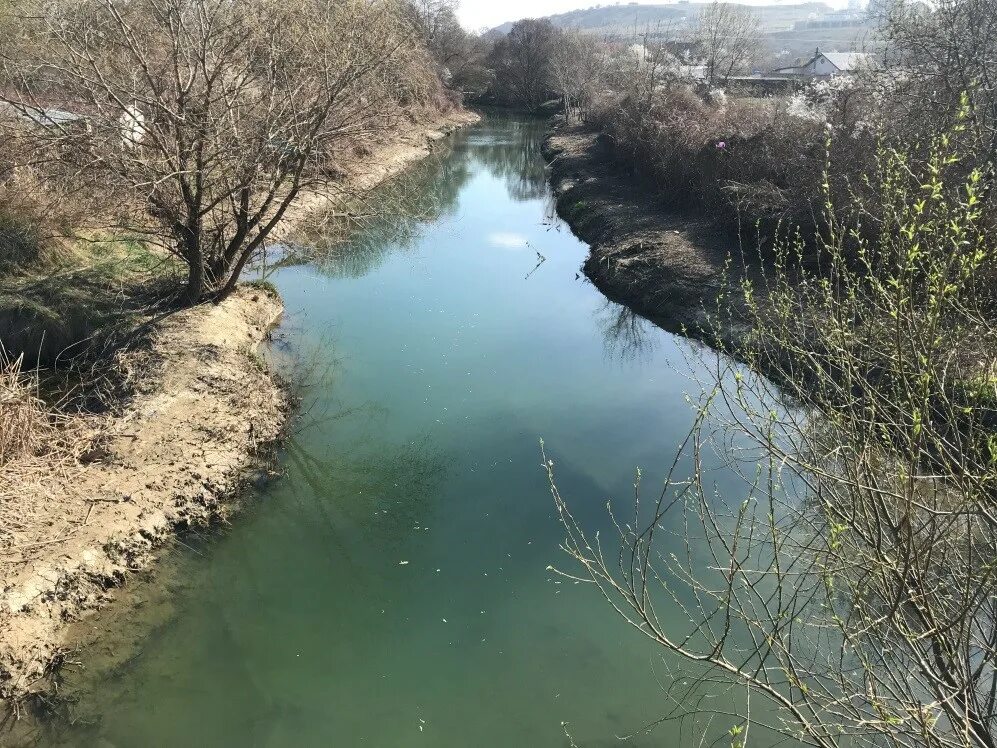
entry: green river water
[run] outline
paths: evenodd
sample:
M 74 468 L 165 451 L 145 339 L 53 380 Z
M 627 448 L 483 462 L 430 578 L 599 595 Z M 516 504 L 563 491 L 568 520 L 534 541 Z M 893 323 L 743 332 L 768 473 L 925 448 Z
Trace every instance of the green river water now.
M 589 528 L 608 528 L 607 498 L 629 505 L 635 465 L 653 492 L 694 417 L 683 394 L 698 391 L 687 355 L 695 344 L 634 318 L 604 298 L 578 271 L 588 249 L 551 212 L 540 147 L 544 123 L 490 116 L 405 178 L 408 191 L 418 187 L 422 220 L 370 227 L 329 259 L 282 269 L 273 275 L 288 309 L 275 349 L 278 366 L 293 361 L 306 373 L 299 427 L 280 457 L 284 474 L 250 495 L 232 527 L 210 538 L 186 540 L 149 580 L 130 589 L 131 602 L 107 613 L 115 631 L 76 655 L 62 692 L 72 700 L 72 726 L 58 721 L 44 731 L 42 744 L 91 746 L 477 746 L 568 746 L 564 723 L 578 747 L 698 745 L 698 724 L 667 723 L 622 743 L 616 737 L 637 731 L 666 712 L 661 690 L 672 676 L 659 650 L 620 620 L 591 587 L 553 576 L 548 565 L 571 565 L 558 547 L 563 535 L 540 463 L 540 437 L 556 461 L 560 487 Z M 734 477 L 717 468 L 714 479 L 721 490 L 737 490 Z M 731 718 L 713 723 L 714 737 L 736 724 Z

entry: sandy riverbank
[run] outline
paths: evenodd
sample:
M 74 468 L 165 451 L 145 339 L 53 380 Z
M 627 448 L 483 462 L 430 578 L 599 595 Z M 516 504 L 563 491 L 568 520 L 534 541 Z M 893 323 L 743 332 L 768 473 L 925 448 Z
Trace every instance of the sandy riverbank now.
M 127 398 L 93 425 L 100 435 L 93 451 L 81 460 L 47 469 L 45 463 L 8 473 L 1 488 L 8 516 L 14 508 L 21 520 L 0 551 L 0 688 L 4 697 L 18 697 L 42 687 L 46 669 L 66 643 L 61 636 L 66 622 L 109 601 L 107 590 L 123 582 L 128 572 L 150 563 L 155 548 L 176 531 L 207 524 L 226 515 L 224 502 L 235 494 L 265 449 L 277 440 L 288 411 L 288 399 L 277 381 L 261 366 L 255 352 L 282 314 L 280 299 L 246 286 L 219 305 L 201 305 L 160 319 L 138 347 L 118 354 L 113 363 L 126 384 Z
M 0 516 L 18 519 L 0 535 L 0 697 L 13 702 L 47 687 L 46 673 L 73 644 L 66 637 L 68 625 L 109 602 L 129 573 L 153 562 L 157 547 L 178 533 L 224 520 L 240 487 L 266 467 L 266 457 L 282 433 L 290 408 L 288 394 L 255 353 L 282 314 L 281 301 L 261 289 L 245 285 L 223 303 L 184 310 L 154 322 L 138 347 L 119 353 L 111 364 L 121 375 L 121 395 L 103 415 L 93 416 L 93 431 L 101 435 L 96 448 L 77 460 L 25 465 L 0 477 Z M 339 182 L 355 190 L 369 190 L 430 153 L 434 142 L 479 119 L 475 114 L 459 111 L 413 125 L 400 134 L 375 143 L 368 154 L 348 164 Z M 335 199 L 326 194 L 305 194 L 288 222 L 290 233 Z

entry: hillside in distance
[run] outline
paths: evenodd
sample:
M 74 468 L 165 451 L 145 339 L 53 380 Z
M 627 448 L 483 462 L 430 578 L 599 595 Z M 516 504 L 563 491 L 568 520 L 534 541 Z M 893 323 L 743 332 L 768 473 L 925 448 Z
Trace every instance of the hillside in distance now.
M 694 24 L 701 11 L 710 4 L 701 2 L 678 2 L 671 4 L 649 5 L 630 4 L 610 5 L 576 10 L 549 16 L 549 20 L 558 27 L 578 29 L 587 32 L 612 36 L 632 34 L 635 29 L 641 30 L 659 25 L 668 25 L 679 28 Z M 777 5 L 754 5 L 748 6 L 758 18 L 765 32 L 789 31 L 795 25 L 821 18 L 833 13 L 833 9 L 824 2 L 809 2 L 797 4 Z M 490 33 L 503 34 L 508 33 L 514 23 L 508 22 L 492 29 Z

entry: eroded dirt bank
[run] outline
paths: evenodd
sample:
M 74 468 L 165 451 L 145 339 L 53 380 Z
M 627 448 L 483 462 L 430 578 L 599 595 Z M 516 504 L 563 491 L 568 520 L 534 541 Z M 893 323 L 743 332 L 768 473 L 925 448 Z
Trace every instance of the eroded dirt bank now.
M 727 259 L 741 257 L 736 241 L 712 220 L 663 211 L 652 195 L 619 169 L 600 133 L 581 126 L 569 126 L 556 124 L 545 138 L 543 149 L 557 203 L 558 213 L 591 248 L 583 272 L 607 297 L 625 305 L 664 328 L 736 347 L 740 335 L 737 327 L 728 324 L 720 331 L 715 323 L 720 298 L 729 304 L 731 288 L 739 282 L 740 274 L 732 271 Z
M 261 289 L 245 285 L 220 305 L 205 305 L 178 312 L 155 322 L 139 347 L 119 354 L 112 365 L 121 373 L 122 393 L 106 414 L 93 417 L 92 430 L 100 434 L 94 449 L 56 464 L 40 461 L 0 474 L 0 649 L 0 697 L 9 704 L 48 686 L 46 672 L 73 643 L 67 640 L 68 625 L 109 602 L 129 573 L 153 562 L 157 548 L 177 533 L 223 520 L 233 508 L 231 500 L 246 481 L 265 468 L 265 457 L 281 434 L 290 408 L 287 393 L 255 353 L 283 312 L 280 300 Z M 430 153 L 434 142 L 479 119 L 474 113 L 457 111 L 383 139 L 346 167 L 340 180 L 355 190 L 370 189 Z M 336 199 L 335 195 L 307 194 L 290 220 L 288 232 Z
M 176 531 L 207 524 L 227 515 L 226 504 L 257 464 L 260 452 L 278 438 L 289 407 L 285 391 L 256 358 L 256 350 L 283 312 L 279 299 L 253 287 L 242 287 L 221 305 L 204 305 L 178 312 L 159 321 L 140 347 L 119 354 L 114 363 L 127 383 L 128 397 L 95 425 L 101 435 L 84 459 L 47 469 L 44 464 L 6 474 L 1 488 L 9 527 L 0 546 L 0 689 L 5 698 L 16 698 L 43 687 L 45 670 L 65 645 L 62 636 L 66 622 L 109 601 L 107 590 L 123 582 L 128 571 L 140 568 L 152 561 L 154 549 Z

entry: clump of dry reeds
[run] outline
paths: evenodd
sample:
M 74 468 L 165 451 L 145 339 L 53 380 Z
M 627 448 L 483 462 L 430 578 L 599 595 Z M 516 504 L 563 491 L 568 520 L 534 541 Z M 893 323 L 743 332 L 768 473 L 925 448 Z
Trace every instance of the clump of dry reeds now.
M 39 396 L 38 378 L 23 372 L 23 355 L 13 360 L 0 349 L 0 467 L 24 455 L 34 454 L 43 449 L 53 433 L 54 425 L 48 406 Z

